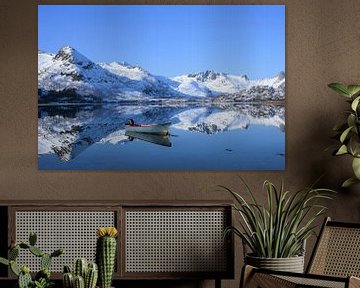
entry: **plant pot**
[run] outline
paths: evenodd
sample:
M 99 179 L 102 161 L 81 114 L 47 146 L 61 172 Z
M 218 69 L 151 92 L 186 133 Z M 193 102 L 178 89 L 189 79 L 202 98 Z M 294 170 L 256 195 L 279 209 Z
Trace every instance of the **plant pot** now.
M 269 258 L 257 257 L 249 255 L 246 255 L 245 260 L 245 264 L 253 266 L 259 268 L 272 270 L 277 271 L 295 272 L 299 273 L 303 273 L 304 271 L 304 256 L 298 256 L 286 258 Z

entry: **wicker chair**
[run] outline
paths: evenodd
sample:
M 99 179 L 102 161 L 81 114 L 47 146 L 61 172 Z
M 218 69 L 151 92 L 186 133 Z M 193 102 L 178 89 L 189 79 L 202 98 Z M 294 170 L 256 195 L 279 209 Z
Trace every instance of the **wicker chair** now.
M 326 218 L 321 230 L 321 232 L 316 244 L 305 274 L 273 271 L 255 268 L 248 265 L 244 266 L 241 279 L 240 287 L 245 288 L 262 287 L 260 288 L 291 287 L 312 287 L 351 288 L 360 287 L 360 248 L 360 224 L 354 224 L 337 222 L 333 222 L 330 218 Z

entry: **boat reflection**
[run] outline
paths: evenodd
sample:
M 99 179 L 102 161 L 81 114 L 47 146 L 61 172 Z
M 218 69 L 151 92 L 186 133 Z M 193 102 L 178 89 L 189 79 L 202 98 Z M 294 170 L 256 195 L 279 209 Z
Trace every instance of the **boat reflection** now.
M 128 136 L 130 141 L 132 141 L 135 139 L 137 139 L 155 144 L 168 147 L 171 147 L 172 145 L 168 135 L 164 136 L 146 133 L 142 133 L 129 131 L 126 131 L 125 135 Z

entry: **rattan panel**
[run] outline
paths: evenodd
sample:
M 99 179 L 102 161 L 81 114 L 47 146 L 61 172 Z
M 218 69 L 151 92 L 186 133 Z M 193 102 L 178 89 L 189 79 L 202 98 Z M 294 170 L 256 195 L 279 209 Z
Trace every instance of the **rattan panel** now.
M 96 228 L 104 226 L 115 226 L 115 211 L 16 211 L 16 241 L 28 241 L 28 236 L 31 231 L 35 231 L 38 236 L 38 246 L 44 251 L 50 253 L 59 248 L 65 248 L 65 253 L 53 261 L 51 268 L 51 272 L 62 272 L 64 265 L 71 265 L 77 257 L 85 257 L 90 260 L 95 260 L 96 236 Z M 38 271 L 40 267 L 39 265 L 40 259 L 27 251 L 22 251 L 19 255 L 18 262 L 28 265 L 32 271 Z
M 125 230 L 125 251 L 126 249 L 125 272 L 220 272 L 226 271 L 226 251 L 223 237 L 223 233 L 226 223 L 225 215 L 224 211 L 209 211 L 199 210 L 195 211 L 183 210 L 140 210 L 138 211 L 126 211 L 125 216 L 126 225 Z
M 313 264 L 310 270 L 310 273 L 335 276 L 353 276 L 360 277 L 360 229 L 349 228 L 345 227 L 325 227 L 323 234 L 322 240 L 320 244 Z
M 305 278 L 293 276 L 280 276 L 278 275 L 275 277 L 280 278 L 286 280 L 294 284 L 294 287 L 318 287 L 325 288 L 323 287 L 330 288 L 346 288 L 345 281 L 342 282 L 321 279 L 311 278 Z

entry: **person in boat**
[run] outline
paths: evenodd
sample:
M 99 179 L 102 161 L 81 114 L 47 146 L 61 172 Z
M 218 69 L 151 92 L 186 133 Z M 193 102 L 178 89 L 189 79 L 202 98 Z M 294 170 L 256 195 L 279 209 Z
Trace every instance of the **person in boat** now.
M 128 119 L 126 123 L 126 125 L 135 126 L 135 123 L 133 119 Z

